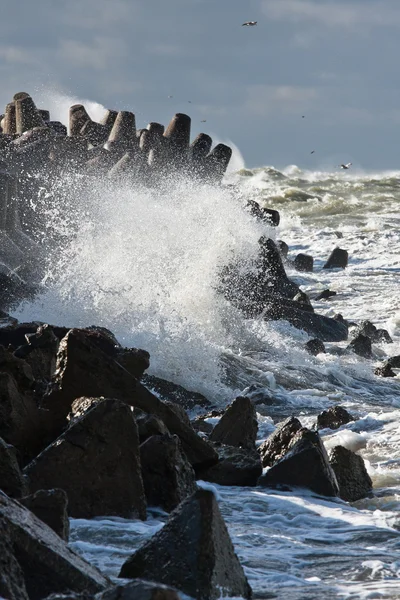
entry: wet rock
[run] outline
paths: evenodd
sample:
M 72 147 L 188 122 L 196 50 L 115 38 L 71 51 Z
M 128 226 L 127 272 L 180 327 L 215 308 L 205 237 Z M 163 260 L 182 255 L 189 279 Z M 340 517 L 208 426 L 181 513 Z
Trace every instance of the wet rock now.
M 67 494 L 69 515 L 78 518 L 91 518 L 104 515 L 115 515 L 128 518 L 135 516 L 146 519 L 146 506 L 140 466 L 138 432 L 131 408 L 126 404 L 118 400 L 106 399 L 93 406 L 64 433 L 24 469 L 24 474 L 29 478 L 31 491 L 36 491 L 41 489 L 62 488 Z
M 175 435 L 164 434 L 150 437 L 140 446 L 140 453 L 143 481 L 147 502 L 151 506 L 158 506 L 169 512 L 178 506 L 182 501 L 196 490 L 196 482 L 195 472 L 183 452 L 179 438 Z
M 262 469 L 260 457 L 258 453 L 255 449 L 247 449 L 224 445 L 226 444 L 215 443 L 214 447 L 218 453 L 219 459 L 218 463 L 206 469 L 202 470 L 198 473 L 198 479 L 226 486 L 256 486 L 258 479 L 262 473 Z
M 17 459 L 16 451 L 14 447 L 8 444 L 0 437 L 0 489 L 9 496 L 19 498 L 27 493 L 28 487 L 20 469 Z
M 372 341 L 376 343 L 393 343 L 393 341 L 389 333 L 386 329 L 376 329 L 376 331 Z
M 371 339 L 362 334 L 358 334 L 355 338 L 353 338 L 347 348 L 347 350 L 353 352 L 359 356 L 366 358 L 372 358 L 372 350 Z
M 320 495 L 333 497 L 338 495 L 339 489 L 335 474 L 329 462 L 327 453 L 318 433 L 302 428 L 292 439 L 288 450 L 258 481 L 259 485 L 265 487 L 280 487 L 284 486 L 305 487 Z
M 55 372 L 56 364 L 56 356 L 59 344 L 59 340 L 50 326 L 46 324 L 38 327 L 37 331 L 32 334 L 26 334 L 27 344 L 18 347 L 13 355 L 24 359 L 31 367 L 33 375 L 36 380 L 45 380 L 49 381 Z
M 392 343 L 392 339 L 386 329 L 377 329 L 375 325 L 368 320 L 364 320 L 356 327 L 353 333 L 353 337 L 356 337 L 361 334 L 362 335 L 370 338 L 373 343 Z
M 166 401 L 171 401 L 182 406 L 184 408 L 188 410 L 197 407 L 207 408 L 211 406 L 210 401 L 201 394 L 197 392 L 189 391 L 179 385 L 157 377 L 145 374 L 142 379 L 142 383 L 163 400 Z
M 271 466 L 285 454 L 293 437 L 302 427 L 300 421 L 294 417 L 290 417 L 277 427 L 277 428 L 259 447 L 258 449 L 263 467 Z
M 208 437 L 212 431 L 214 427 L 211 423 L 207 422 L 205 419 L 209 417 L 205 416 L 200 416 L 198 417 L 197 417 L 191 421 L 191 425 L 196 432 L 200 432 L 205 433 Z
M 289 247 L 287 243 L 282 240 L 278 240 L 276 243 L 278 249 L 283 259 L 286 259 L 289 251 Z
M 150 354 L 146 351 L 141 349 L 133 348 L 123 348 L 118 351 L 116 358 L 117 362 L 127 370 L 131 374 L 135 377 L 139 379 L 143 376 L 145 370 L 149 369 L 150 363 Z
M 164 403 L 173 410 L 183 423 L 190 427 L 191 427 L 191 424 L 190 419 L 186 411 L 181 405 L 174 402 L 169 401 L 165 401 Z
M 312 312 L 314 312 L 309 296 L 305 293 L 301 291 L 299 291 L 295 296 L 293 299 L 296 302 L 300 304 L 300 308 L 304 310 L 308 310 Z
M 124 563 L 119 576 L 127 578 L 141 578 L 160 581 L 165 584 L 173 586 L 188 595 L 199 600 L 211 600 L 219 598 L 223 589 L 224 595 L 251 598 L 251 590 L 235 552 L 215 497 L 213 493 L 201 488 L 179 506 L 171 515 L 165 526 Z
M 355 420 L 355 417 L 350 414 L 347 410 L 339 405 L 336 405 L 324 411 L 318 415 L 317 420 L 317 430 L 328 428 L 332 430 L 338 429 L 343 425 Z
M 260 206 L 259 203 L 253 200 L 248 200 L 247 207 L 250 213 L 260 221 L 267 221 L 270 225 L 275 226 L 279 226 L 280 220 L 280 215 L 278 211 Z
M 341 268 L 346 268 L 348 263 L 348 253 L 346 250 L 336 247 L 331 253 L 327 261 L 323 267 L 324 269 Z
M 316 356 L 321 353 L 326 353 L 326 350 L 324 345 L 322 341 L 318 339 L 315 338 L 310 340 L 305 344 L 305 348 L 310 355 Z
M 19 347 L 27 344 L 27 335 L 36 334 L 38 328 L 46 324 L 38 322 L 33 322 L 31 323 L 20 323 L 14 326 L 6 327 L 0 329 L 0 344 L 7 348 L 12 347 L 14 350 Z M 68 331 L 68 328 L 64 327 L 56 327 L 52 326 L 52 330 L 59 340 L 64 337 Z
M 0 597 L 9 600 L 29 600 L 25 585 L 24 575 L 20 566 L 14 555 L 13 542 L 10 531 L 5 520 L 0 515 Z
M 372 482 L 366 470 L 362 457 L 340 445 L 334 447 L 329 454 L 330 463 L 335 473 L 339 486 L 339 495 L 344 501 L 352 502 L 368 496 L 372 490 Z
M 7 373 L 12 376 L 15 382 L 21 390 L 26 391 L 32 390 L 35 380 L 31 368 L 27 363 L 27 362 L 15 356 L 4 347 L 0 345 L 0 372 Z
M 176 589 L 157 583 L 136 579 L 136 580 L 124 585 L 119 585 L 109 589 L 99 595 L 95 600 L 180 600 L 181 597 Z
M 214 442 L 220 442 L 232 446 L 248 448 L 254 448 L 257 437 L 258 426 L 255 408 L 249 398 L 239 396 L 234 401 L 226 410 L 220 420 L 214 428 L 210 436 L 210 440 Z
M 400 355 L 390 357 L 387 361 L 387 363 L 393 368 L 399 369 L 400 367 Z
M 294 262 L 294 267 L 297 271 L 304 272 L 312 272 L 313 270 L 314 260 L 312 256 L 300 253 L 295 257 Z
M 149 414 L 154 414 L 162 420 L 170 432 L 179 436 L 182 442 L 184 451 L 189 460 L 194 467 L 212 464 L 217 461 L 217 456 L 212 447 L 181 420 L 172 409 L 160 400 L 115 361 L 92 343 L 85 331 L 73 329 L 61 340 L 57 360 L 57 366 L 53 389 L 43 398 L 42 406 L 49 410 L 54 420 L 58 419 L 58 424 L 63 424 L 74 400 L 82 396 L 95 397 L 105 396 L 119 399 L 136 408 L 140 409 Z
M 99 571 L 87 563 L 70 549 L 65 542 L 31 512 L 17 502 L 0 493 L 0 520 L 12 540 L 14 555 L 22 570 L 29 599 L 34 600 L 40 600 L 50 593 L 71 591 L 78 592 L 85 591 L 95 593 L 110 585 L 108 579 L 101 575 Z M 25 596 L 17 596 L 19 600 Z M 0 540 L 5 538 L 0 535 Z
M 386 361 L 382 363 L 382 365 L 375 368 L 374 373 L 376 376 L 385 377 L 396 377 L 396 373 L 393 371 L 391 366 L 389 362 Z
M 331 297 L 333 297 L 337 295 L 337 292 L 336 292 L 328 289 L 324 290 L 319 294 L 315 297 L 315 301 L 325 300 Z M 343 323 L 343 319 L 342 317 L 342 321 Z M 336 319 L 339 320 L 341 319 Z
M 161 419 L 154 415 L 150 415 L 138 410 L 136 408 L 134 412 L 138 428 L 139 438 L 140 444 L 152 436 L 157 435 L 164 435 L 169 433 L 168 429 L 165 425 Z
M 52 489 L 48 490 L 40 490 L 33 494 L 20 499 L 19 502 L 34 514 L 47 525 L 64 540 L 68 542 L 69 536 L 69 522 L 67 509 L 68 501 L 68 497 L 64 490 L 60 489 Z

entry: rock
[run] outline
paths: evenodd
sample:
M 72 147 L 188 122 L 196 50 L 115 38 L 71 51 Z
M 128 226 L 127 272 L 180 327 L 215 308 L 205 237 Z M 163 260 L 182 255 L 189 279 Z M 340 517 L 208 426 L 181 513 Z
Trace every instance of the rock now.
M 382 365 L 375 368 L 374 373 L 376 376 L 385 377 L 396 377 L 396 373 L 392 370 L 390 363 L 386 361 L 382 363 Z
M 356 337 L 361 334 L 362 335 L 370 338 L 373 343 L 382 343 L 380 342 L 388 343 L 392 343 L 392 339 L 386 329 L 377 329 L 375 325 L 368 320 L 364 320 L 358 325 L 353 333 L 353 337 Z
M 208 490 L 200 489 L 180 505 L 171 515 L 165 526 L 123 564 L 119 576 L 126 578 L 141 578 L 160 581 L 165 584 L 173 586 L 188 595 L 199 600 L 212 600 L 220 598 L 222 589 L 224 595 L 251 598 L 251 590 L 235 552 L 224 521 L 221 514 L 214 494 Z
M 294 296 L 293 300 L 299 304 L 300 304 L 300 308 L 304 310 L 308 310 L 312 312 L 314 312 L 309 296 L 305 293 L 301 291 L 300 291 Z
M 338 496 L 339 489 L 335 474 L 329 462 L 327 453 L 318 433 L 303 428 L 293 437 L 288 451 L 265 473 L 258 480 L 259 485 L 265 487 L 277 487 L 286 486 L 305 487 L 320 495 L 332 497 Z
M 138 408 L 149 414 L 154 414 L 162 420 L 170 432 L 179 436 L 182 442 L 184 451 L 189 460 L 194 467 L 212 464 L 217 461 L 217 455 L 211 446 L 194 432 L 192 428 L 183 423 L 173 410 L 160 400 L 114 360 L 93 344 L 85 331 L 73 329 L 61 340 L 57 360 L 57 366 L 53 389 L 42 399 L 42 406 L 48 409 L 56 423 L 62 426 L 74 400 L 82 396 L 95 397 L 105 396 L 122 400 L 133 407 Z
M 0 489 L 9 496 L 18 498 L 26 494 L 28 489 L 25 479 L 22 474 L 17 460 L 16 451 L 14 447 L 8 444 L 0 437 Z
M 289 251 L 289 247 L 287 243 L 282 240 L 278 240 L 276 243 L 278 249 L 283 259 L 286 259 Z
M 9 600 L 29 600 L 25 585 L 24 575 L 20 566 L 14 555 L 13 545 L 10 531 L 5 520 L 0 516 L 0 597 Z
M 390 357 L 387 361 L 387 363 L 393 368 L 399 369 L 400 367 L 400 355 Z
M 168 401 L 164 401 L 165 404 L 173 410 L 183 423 L 190 427 L 191 427 L 191 424 L 190 419 L 186 411 L 181 405 L 174 402 Z
M 346 350 L 353 352 L 358 355 L 365 358 L 372 358 L 372 352 L 371 339 L 362 334 L 358 334 L 355 338 L 354 337 L 348 346 Z
M 376 329 L 376 331 L 372 341 L 376 343 L 393 343 L 393 341 L 389 333 L 386 329 Z
M 227 409 L 219 421 L 214 428 L 210 436 L 210 440 L 214 442 L 220 442 L 232 446 L 248 448 L 254 448 L 257 437 L 258 427 L 256 411 L 250 399 L 246 397 L 239 396 L 234 401 Z
M 219 462 L 215 465 L 203 470 L 198 473 L 198 478 L 207 481 L 220 485 L 229 486 L 256 486 L 258 479 L 262 473 L 262 469 L 260 457 L 258 453 L 255 449 L 247 449 L 224 445 L 216 442 L 213 447 L 217 450 L 219 457 Z
M 362 457 L 340 445 L 334 447 L 329 454 L 330 463 L 335 473 L 339 486 L 339 495 L 344 501 L 353 502 L 369 495 L 372 490 L 372 482 L 366 470 Z
M 336 405 L 324 411 L 318 415 L 317 420 L 317 430 L 328 428 L 332 430 L 338 429 L 343 425 L 355 420 L 355 418 L 344 408 L 338 405 Z
M 346 250 L 336 247 L 331 253 L 327 261 L 323 267 L 324 269 L 341 268 L 346 268 L 348 264 L 348 253 Z
M 145 370 L 149 369 L 150 363 L 150 354 L 145 350 L 134 348 L 124 348 L 117 351 L 116 361 L 130 373 L 130 374 L 139 379 L 143 376 Z
M 188 496 L 196 490 L 196 477 L 193 469 L 182 450 L 179 438 L 175 435 L 163 434 L 165 435 L 155 435 L 147 439 L 140 447 L 140 455 L 143 481 L 147 502 L 151 506 L 158 506 L 169 512 L 175 508 Z
M 326 350 L 324 345 L 322 341 L 318 339 L 312 339 L 305 343 L 305 348 L 310 355 L 316 356 L 321 353 L 326 353 Z
M 140 444 L 152 436 L 157 435 L 162 435 L 169 434 L 168 428 L 165 425 L 161 419 L 154 415 L 150 415 L 139 410 L 136 408 L 134 412 L 138 428 L 139 438 Z
M 180 600 L 181 597 L 176 589 L 157 583 L 137 579 L 127 584 L 119 585 L 114 587 L 101 593 L 95 600 Z
M 55 371 L 56 365 L 56 356 L 59 344 L 59 340 L 49 325 L 38 326 L 37 331 L 33 334 L 25 334 L 28 344 L 18 347 L 13 356 L 25 359 L 31 368 L 35 380 L 45 380 L 49 382 Z
M 210 433 L 211 433 L 214 427 L 212 424 L 204 420 L 208 417 L 206 416 L 201 416 L 197 417 L 191 421 L 191 425 L 196 432 L 201 432 L 207 434 L 208 437 Z
M 197 407 L 207 408 L 211 406 L 210 401 L 201 394 L 197 392 L 189 391 L 181 386 L 154 376 L 145 374 L 142 379 L 142 383 L 163 400 L 166 401 L 171 401 L 180 405 L 187 410 Z
M 306 272 L 312 272 L 313 268 L 314 260 L 312 256 L 300 253 L 295 257 L 294 262 L 294 267 L 297 271 Z
M 325 290 L 324 290 L 315 297 L 315 301 L 325 300 L 331 297 L 333 297 L 337 295 L 337 292 L 327 289 Z M 343 323 L 343 319 L 342 317 L 342 321 Z M 339 320 L 341 319 L 336 319 Z
M 302 427 L 300 421 L 294 417 L 290 417 L 277 427 L 277 428 L 259 447 L 258 449 L 263 467 L 271 466 L 285 454 L 293 437 Z
M 0 345 L 0 371 L 3 373 L 7 373 L 12 376 L 15 382 L 21 390 L 26 391 L 32 390 L 35 380 L 31 368 L 27 363 L 27 362 L 15 356 L 4 347 Z
M 80 592 L 85 591 L 95 593 L 109 585 L 108 579 L 101 575 L 99 571 L 87 563 L 70 549 L 65 542 L 31 512 L 17 502 L 0 493 L 0 521 L 5 526 L 6 532 L 12 540 L 14 555 L 22 570 L 29 600 L 40 600 L 47 595 L 54 592 L 65 592 L 69 591 Z M 26 596 L 17 596 L 18 600 L 22 600 Z M 4 536 L 0 535 L 0 540 L 4 540 Z M 4 560 L 2 551 L 0 560 Z
M 42 521 L 47 525 L 64 540 L 68 542 L 69 536 L 69 522 L 67 509 L 68 501 L 68 497 L 64 490 L 60 489 L 51 489 L 49 490 L 40 490 L 33 494 L 19 499 L 20 503 L 37 516 Z
M 140 466 L 138 432 L 131 408 L 122 401 L 106 399 L 93 406 L 64 433 L 24 469 L 24 474 L 29 478 L 31 491 L 36 491 L 42 489 L 61 488 L 67 493 L 69 514 L 76 518 L 92 518 L 97 516 L 112 515 L 129 518 L 135 516 L 146 519 L 146 505 Z
M 279 226 L 280 220 L 280 215 L 278 211 L 260 206 L 259 203 L 253 200 L 247 200 L 247 207 L 252 215 L 261 221 L 267 221 L 270 225 L 275 226 Z

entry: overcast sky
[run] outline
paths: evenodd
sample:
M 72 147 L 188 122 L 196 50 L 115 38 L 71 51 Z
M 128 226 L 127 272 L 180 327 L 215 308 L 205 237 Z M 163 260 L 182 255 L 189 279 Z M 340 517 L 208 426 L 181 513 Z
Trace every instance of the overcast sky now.
M 1 0 L 2 14 L 0 20 L 0 104 L 5 105 L 17 91 L 27 91 L 40 100 L 40 108 L 48 108 L 44 99 L 50 89 L 78 98 L 90 99 L 108 107 L 131 110 L 136 113 L 138 126 L 145 126 L 149 120 L 166 123 L 175 112 L 186 112 L 191 116 L 193 137 L 202 130 L 235 143 L 241 151 L 248 166 L 296 164 L 308 168 L 333 168 L 338 162 L 349 161 L 364 169 L 400 168 L 400 93 L 399 80 L 400 0 L 18 0 Z M 258 27 L 241 27 L 246 20 L 258 20 Z

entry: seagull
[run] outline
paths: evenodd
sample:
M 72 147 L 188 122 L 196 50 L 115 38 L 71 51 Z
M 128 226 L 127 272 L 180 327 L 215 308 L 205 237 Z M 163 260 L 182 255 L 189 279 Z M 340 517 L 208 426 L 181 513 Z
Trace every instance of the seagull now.
M 250 21 L 243 23 L 242 26 L 253 26 L 257 25 L 257 21 Z
M 208 122 L 205 120 L 201 120 L 201 124 L 202 123 Z
M 188 103 L 192 103 L 193 102 L 189 100 Z
M 171 95 L 169 95 L 168 98 L 173 98 L 173 96 Z
M 303 118 L 305 118 L 304 114 L 302 117 Z
M 311 151 L 310 155 L 311 154 L 315 153 L 315 150 Z
M 346 169 L 350 169 L 348 168 L 352 165 L 351 161 L 350 163 L 338 165 L 341 167 L 339 168 Z

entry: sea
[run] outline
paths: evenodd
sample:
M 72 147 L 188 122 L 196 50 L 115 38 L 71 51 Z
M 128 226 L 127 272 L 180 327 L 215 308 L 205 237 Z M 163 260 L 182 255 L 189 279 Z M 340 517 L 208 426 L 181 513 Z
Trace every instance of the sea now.
M 307 490 L 279 491 L 263 488 L 225 487 L 198 481 L 215 492 L 236 551 L 256 597 L 292 600 L 400 598 L 400 377 L 381 378 L 374 375 L 374 368 L 389 356 L 400 355 L 400 172 L 367 172 L 357 168 L 304 170 L 298 166 L 249 168 L 236 148 L 231 166 L 221 186 L 211 186 L 192 179 L 165 181 L 163 186 L 151 190 L 136 183 L 93 178 L 88 183 L 69 173 L 60 181 L 37 181 L 38 195 L 31 200 L 31 210 L 40 214 L 44 226 L 36 234 L 44 246 L 42 292 L 32 301 L 24 303 L 12 312 L 21 321 L 37 320 L 59 325 L 78 326 L 98 325 L 109 328 L 123 345 L 148 349 L 152 361 L 148 372 L 204 394 L 220 410 L 241 393 L 268 397 L 267 404 L 257 404 L 260 443 L 289 415 L 297 416 L 304 426 L 312 427 L 321 411 L 339 403 L 357 419 L 335 431 L 324 430 L 320 433 L 327 448 L 340 444 L 362 455 L 374 485 L 372 496 L 353 503 L 317 495 Z M 222 267 L 235 261 L 250 269 L 261 234 L 289 244 L 287 274 L 309 295 L 316 312 L 329 316 L 339 313 L 356 325 L 366 319 L 389 332 L 393 342 L 373 344 L 373 358 L 366 359 L 350 353 L 339 353 L 349 342 L 326 343 L 326 353 L 311 357 L 303 348 L 310 336 L 284 321 L 266 322 L 261 318 L 247 319 L 218 293 L 218 282 Z M 111 578 L 116 578 L 124 560 L 164 525 L 168 515 L 156 507 L 149 507 L 146 522 L 112 517 L 71 520 L 70 546 Z M 280 212 L 281 222 L 276 228 L 257 220 L 244 208 L 249 199 Z M 330 253 L 337 245 L 350 253 L 347 269 L 322 269 Z M 314 257 L 313 273 L 295 272 L 290 262 L 300 252 Z M 327 300 L 313 300 L 325 288 L 337 293 Z

